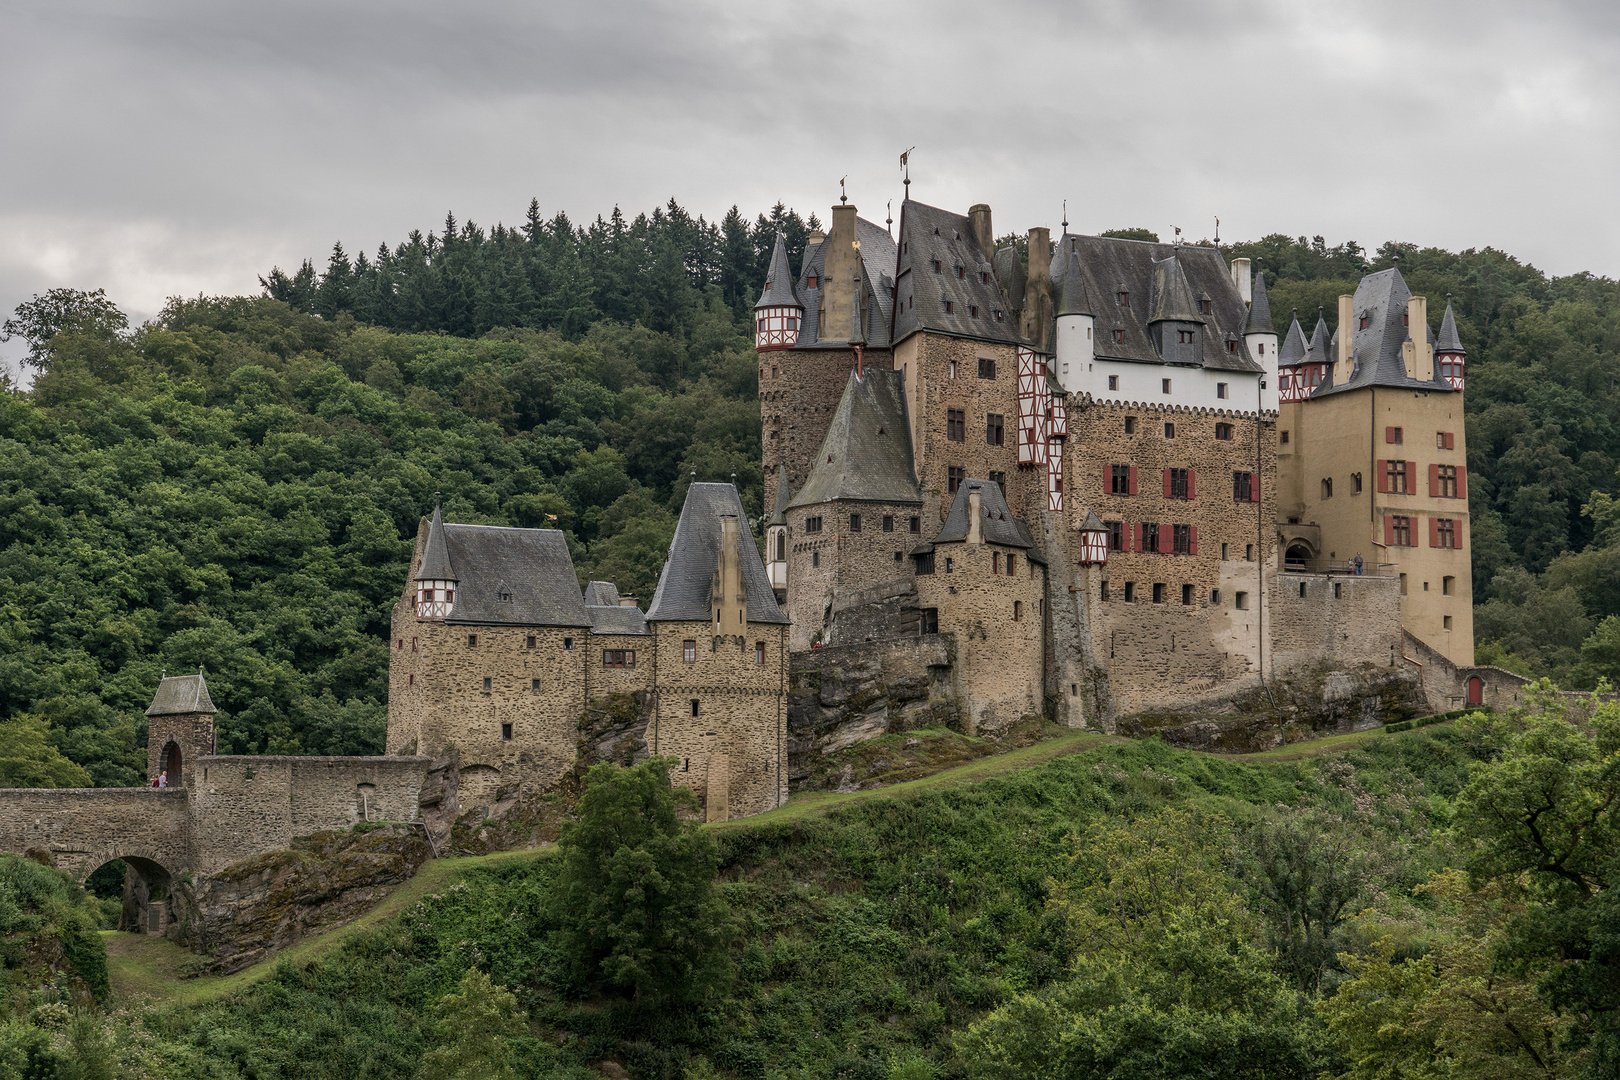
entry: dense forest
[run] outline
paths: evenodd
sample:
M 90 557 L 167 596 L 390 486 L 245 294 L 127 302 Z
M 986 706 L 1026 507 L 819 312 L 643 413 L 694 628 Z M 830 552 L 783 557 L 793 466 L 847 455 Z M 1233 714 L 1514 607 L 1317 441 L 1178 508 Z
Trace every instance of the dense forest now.
M 760 513 L 759 431 L 748 312 L 779 227 L 796 262 L 816 221 L 779 206 L 749 222 L 735 209 L 713 224 L 673 203 L 629 221 L 619 211 L 582 227 L 532 206 L 522 226 L 486 228 L 448 218 L 442 228 L 352 259 L 336 244 L 325 267 L 267 272 L 262 296 L 174 299 L 153 322 L 133 329 L 107 297 L 59 289 L 20 307 L 4 329 L 28 341 L 32 383 L 0 396 L 0 784 L 139 783 L 144 765 L 142 710 L 160 673 L 206 666 L 217 705 L 222 752 L 379 753 L 385 717 L 385 629 L 419 519 L 438 495 L 455 520 L 564 528 L 582 576 L 615 579 L 623 592 L 649 597 L 689 479 L 736 479 L 750 513 Z M 1584 687 L 1620 674 L 1620 388 L 1620 295 L 1614 282 L 1585 275 L 1554 279 L 1495 250 L 1448 252 L 1389 243 L 1376 250 L 1277 236 L 1226 250 L 1262 260 L 1280 332 L 1296 306 L 1307 324 L 1365 269 L 1399 264 L 1416 292 L 1453 297 L 1470 360 L 1467 406 L 1477 634 L 1482 658 Z

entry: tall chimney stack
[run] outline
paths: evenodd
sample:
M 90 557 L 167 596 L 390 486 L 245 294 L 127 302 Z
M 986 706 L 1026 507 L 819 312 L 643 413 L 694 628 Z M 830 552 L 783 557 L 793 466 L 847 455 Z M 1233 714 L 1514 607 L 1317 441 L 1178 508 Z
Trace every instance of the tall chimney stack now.
M 969 211 L 969 216 L 973 233 L 982 253 L 986 259 L 992 259 L 994 255 L 994 243 L 995 239 L 992 224 L 991 209 L 988 204 L 980 203 L 972 206 Z
M 1337 352 L 1334 376 L 1334 385 L 1343 385 L 1348 382 L 1352 374 L 1353 338 L 1356 328 L 1353 306 L 1353 295 L 1340 295 L 1338 299 L 1338 329 Z

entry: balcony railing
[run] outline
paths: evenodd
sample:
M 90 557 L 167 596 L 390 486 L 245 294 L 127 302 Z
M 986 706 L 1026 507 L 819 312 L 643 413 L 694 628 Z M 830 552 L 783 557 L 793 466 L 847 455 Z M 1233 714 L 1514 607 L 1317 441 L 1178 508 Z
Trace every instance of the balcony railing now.
M 1381 564 L 1364 559 L 1359 569 L 1354 564 L 1353 560 L 1316 558 L 1308 559 L 1289 557 L 1284 560 L 1282 569 L 1284 573 L 1317 574 L 1344 576 L 1394 577 L 1398 572 L 1395 564 Z

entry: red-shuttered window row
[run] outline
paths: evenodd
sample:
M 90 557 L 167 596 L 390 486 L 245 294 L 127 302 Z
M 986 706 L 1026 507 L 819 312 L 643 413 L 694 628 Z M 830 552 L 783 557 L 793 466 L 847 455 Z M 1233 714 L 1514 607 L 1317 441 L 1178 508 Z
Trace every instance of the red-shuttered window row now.
M 1198 526 L 1180 523 L 1125 522 L 1110 524 L 1110 545 L 1113 550 L 1150 553 L 1198 555 Z M 1117 536 L 1118 546 L 1113 546 Z
M 1464 545 L 1464 520 L 1431 516 L 1427 518 L 1428 547 L 1443 549 L 1461 549 Z M 1384 515 L 1384 544 L 1390 547 L 1418 547 L 1420 542 L 1421 529 L 1415 516 L 1405 515 Z
M 1192 500 L 1197 498 L 1197 478 L 1195 469 L 1162 468 L 1162 494 L 1165 499 Z M 1119 495 L 1138 495 L 1138 471 L 1136 466 L 1121 464 L 1111 464 L 1103 467 L 1102 478 L 1102 490 L 1104 494 Z M 1259 474 L 1250 472 L 1233 472 L 1233 499 L 1242 502 L 1260 502 Z
M 1417 490 L 1415 481 L 1417 462 L 1389 459 L 1378 459 L 1375 473 L 1379 493 L 1388 494 L 1414 494 Z M 1428 492 L 1429 497 L 1467 499 L 1466 469 L 1462 466 L 1431 463 L 1428 467 Z

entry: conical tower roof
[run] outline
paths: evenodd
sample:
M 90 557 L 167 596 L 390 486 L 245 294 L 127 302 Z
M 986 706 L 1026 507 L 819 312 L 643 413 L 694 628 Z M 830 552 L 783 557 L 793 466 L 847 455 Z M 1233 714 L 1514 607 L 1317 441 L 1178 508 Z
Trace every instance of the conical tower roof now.
M 1447 302 L 1438 338 L 1435 344 L 1435 353 L 1447 353 L 1466 354 L 1457 332 L 1449 293 Z
M 1309 342 L 1310 357 L 1313 362 L 1327 362 L 1331 356 L 1330 337 L 1326 322 L 1321 309 L 1319 307 L 1319 317 Z
M 804 307 L 797 296 L 787 254 L 783 232 L 778 231 L 765 285 L 760 298 L 754 308 L 785 307 Z
M 1078 253 L 1071 248 L 1063 271 L 1057 316 L 1074 315 L 1095 315 L 1082 274 Z
M 428 537 L 421 565 L 418 571 L 417 580 L 458 580 L 448 555 L 445 538 L 445 529 L 439 505 L 436 500 L 434 511 L 430 521 Z
M 1285 366 L 1302 363 L 1306 357 L 1307 347 L 1303 332 L 1297 317 L 1297 308 L 1278 353 L 1279 364 Z
M 1081 531 L 1106 531 L 1106 528 L 1096 514 L 1094 510 L 1089 510 L 1087 515 L 1081 526 Z
M 1264 271 L 1256 271 L 1253 277 L 1252 296 L 1244 331 L 1245 334 L 1265 333 L 1274 333 L 1275 331 L 1266 290 Z

